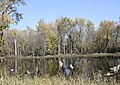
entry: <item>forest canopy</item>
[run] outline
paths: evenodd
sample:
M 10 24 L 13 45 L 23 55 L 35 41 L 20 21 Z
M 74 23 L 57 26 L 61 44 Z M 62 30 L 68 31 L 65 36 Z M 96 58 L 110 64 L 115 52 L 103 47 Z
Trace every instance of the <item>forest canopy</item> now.
M 18 30 L 17 28 L 9 29 L 5 31 L 4 32 L 4 43 L 2 46 L 4 53 L 4 55 L 13 54 L 15 54 L 15 49 L 17 53 L 17 54 L 26 56 L 31 55 L 35 56 L 59 54 L 73 54 L 71 53 L 78 54 L 83 54 L 102 53 L 113 53 L 120 52 L 120 27 L 119 22 L 110 21 L 106 20 L 100 22 L 99 27 L 95 28 L 94 24 L 91 20 L 82 18 L 71 19 L 68 17 L 62 17 L 58 19 L 56 19 L 54 23 L 46 23 L 43 19 L 39 20 L 38 24 L 37 24 L 35 29 L 31 28 L 28 26 L 23 30 Z

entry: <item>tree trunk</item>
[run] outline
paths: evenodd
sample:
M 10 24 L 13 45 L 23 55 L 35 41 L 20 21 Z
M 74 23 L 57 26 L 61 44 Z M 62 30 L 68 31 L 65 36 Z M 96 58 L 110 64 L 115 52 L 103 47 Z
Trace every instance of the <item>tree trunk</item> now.
M 105 51 L 104 52 L 106 53 L 108 49 L 108 44 L 109 40 L 110 39 L 106 38 L 105 47 Z
M 14 39 L 14 43 L 15 49 L 15 55 L 17 55 L 17 41 L 18 40 Z
M 3 38 L 3 31 L 0 31 L 0 54 L 1 56 L 3 52 L 2 48 Z
M 66 53 L 65 50 L 66 52 L 65 47 L 65 43 L 64 46 L 64 54 Z
M 84 58 L 83 61 L 83 79 L 85 80 L 92 79 L 93 75 L 92 77 L 92 74 L 91 61 L 91 60 L 87 58 Z
M 14 39 L 14 43 L 15 51 L 15 55 L 17 55 L 17 41 L 18 40 Z M 17 74 L 17 60 L 15 60 L 15 74 Z
M 58 55 L 60 55 L 61 52 L 61 46 L 60 47 L 61 39 L 60 39 L 60 36 L 58 36 Z M 58 74 L 60 74 L 61 76 L 62 70 L 59 64 L 59 68 L 58 68 Z M 60 58 L 58 58 L 58 62 L 61 62 L 61 59 Z M 59 63 L 60 64 L 60 63 Z
M 44 51 L 43 53 L 45 56 L 46 52 L 46 42 L 44 42 L 44 48 L 43 52 Z
M 71 55 L 73 52 L 72 45 L 72 41 L 71 44 L 71 53 L 70 51 Z
M 60 37 L 58 40 L 58 56 L 60 54 L 61 50 L 61 46 L 60 45 L 61 41 Z

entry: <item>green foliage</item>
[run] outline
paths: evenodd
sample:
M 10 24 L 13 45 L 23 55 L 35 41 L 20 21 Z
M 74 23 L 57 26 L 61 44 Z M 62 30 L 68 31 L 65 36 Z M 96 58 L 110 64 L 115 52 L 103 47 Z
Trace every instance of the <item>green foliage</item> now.
M 2 56 L 3 50 L 0 46 L 0 56 Z
M 87 21 L 83 18 L 76 18 L 75 20 L 76 26 L 78 24 L 79 27 L 85 27 L 85 22 Z
M 27 27 L 27 30 L 22 31 L 16 30 L 14 29 L 9 32 L 6 31 L 5 35 L 4 36 L 6 37 L 4 37 L 6 41 L 3 47 L 6 54 L 9 54 L 14 53 L 13 38 L 17 37 L 17 42 L 18 42 L 17 46 L 19 53 L 19 54 L 28 55 L 45 55 L 49 54 L 54 55 L 52 54 L 69 53 L 84 53 L 82 54 L 91 53 L 89 54 L 94 53 L 99 52 L 97 53 L 104 52 L 119 52 L 119 48 L 120 38 L 119 39 L 120 33 L 119 26 L 117 26 L 116 22 L 110 21 L 102 21 L 99 26 L 100 27 L 96 28 L 94 27 L 94 23 L 90 20 L 89 20 L 82 18 L 71 19 L 67 17 L 63 17 L 59 19 L 57 19 L 55 23 L 47 23 L 43 20 L 41 20 L 39 21 L 36 29 L 32 29 L 31 31 L 31 28 Z M 8 16 L 5 15 L 6 18 L 5 21 L 9 21 L 9 18 L 7 19 Z M 0 30 L 5 29 L 2 26 Z M 9 49 L 6 49 L 7 48 Z M 114 49 L 116 50 L 113 50 Z
M 94 23 L 91 22 L 93 21 L 88 20 L 87 25 L 86 23 L 87 28 L 94 28 Z
M 104 52 L 106 52 L 108 48 L 109 42 L 112 38 L 113 35 L 112 35 L 116 27 L 116 22 L 112 21 L 108 21 L 104 20 L 106 21 L 102 21 L 99 26 L 100 26 L 100 30 L 101 34 L 100 37 L 101 35 L 101 41 L 102 39 L 101 43 L 105 44 L 103 46 Z
M 49 59 L 48 62 L 48 67 L 49 65 L 48 72 L 50 76 L 55 76 L 57 74 L 59 65 L 58 64 L 58 60 L 53 59 Z
M 0 40 L 1 38 L 0 43 L 0 48 L 3 42 L 3 38 L 2 40 L 3 36 L 3 30 L 7 28 L 10 24 L 14 24 L 19 22 L 20 20 L 21 18 L 22 20 L 22 14 L 17 12 L 17 8 L 20 4 L 25 5 L 25 4 L 24 0 L 1 0 L 0 3 Z
M 4 11 L 3 10 L 2 6 L 1 8 L 0 6 L 0 12 Z
M 44 76 L 46 77 L 36 78 L 32 79 L 28 77 L 20 79 L 19 77 L 13 77 L 7 78 L 3 80 L 0 80 L 0 84 L 3 85 L 119 85 L 119 83 L 113 82 L 115 81 L 109 82 L 102 81 L 102 82 L 91 81 L 83 82 L 85 81 L 80 78 L 80 77 L 76 79 L 67 79 L 63 77 L 63 78 L 58 77 L 54 76 L 56 77 L 52 77 Z
M 48 50 L 50 54 L 56 53 L 55 52 L 57 48 L 57 45 L 58 41 L 57 40 L 57 36 L 53 35 L 55 36 L 49 36 L 48 46 Z

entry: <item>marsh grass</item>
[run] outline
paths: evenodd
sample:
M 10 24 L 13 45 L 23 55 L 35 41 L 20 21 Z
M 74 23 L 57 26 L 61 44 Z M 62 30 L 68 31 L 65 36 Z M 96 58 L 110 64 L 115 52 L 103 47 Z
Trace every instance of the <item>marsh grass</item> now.
M 67 79 L 64 77 L 55 77 L 57 76 L 53 77 L 45 76 L 46 77 L 42 77 L 36 78 L 38 77 L 34 78 L 26 77 L 22 78 L 18 76 L 14 77 L 6 77 L 5 79 L 1 79 L 0 81 L 0 85 L 120 85 L 120 83 L 112 82 L 107 83 L 109 82 L 102 82 L 88 81 L 84 81 L 80 78 L 75 79 L 71 78 Z

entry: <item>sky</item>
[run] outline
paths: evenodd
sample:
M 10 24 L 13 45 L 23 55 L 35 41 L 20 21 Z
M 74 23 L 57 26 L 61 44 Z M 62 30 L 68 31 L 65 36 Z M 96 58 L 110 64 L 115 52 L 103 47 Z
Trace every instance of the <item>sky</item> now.
M 95 27 L 98 27 L 100 22 L 106 20 L 114 21 L 118 22 L 119 21 L 120 13 L 119 8 L 120 10 L 120 0 L 25 0 L 25 2 L 29 5 L 25 6 L 19 6 L 18 9 L 19 12 L 24 13 L 23 16 L 23 20 L 22 20 L 17 24 L 19 25 L 11 25 L 10 28 L 16 28 L 20 30 L 26 29 L 27 25 L 28 26 L 31 28 L 35 29 L 37 24 L 38 23 L 40 19 L 44 19 L 45 22 L 54 22 L 57 18 L 58 20 L 61 16 L 64 17 L 68 17 L 72 19 L 74 19 L 78 17 L 81 18 L 90 19 L 95 25 Z

